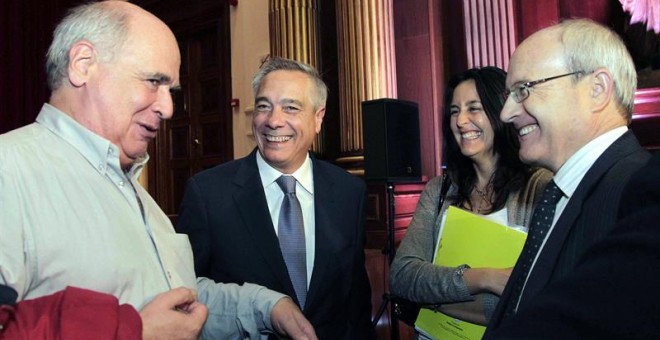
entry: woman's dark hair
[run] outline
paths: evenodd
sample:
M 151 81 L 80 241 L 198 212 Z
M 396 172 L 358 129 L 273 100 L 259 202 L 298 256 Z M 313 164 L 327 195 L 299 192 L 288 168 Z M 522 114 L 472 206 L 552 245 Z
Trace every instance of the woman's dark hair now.
M 499 118 L 500 113 L 504 105 L 502 94 L 505 90 L 505 84 L 506 72 L 496 67 L 484 67 L 470 69 L 453 77 L 445 90 L 443 116 L 443 133 L 445 145 L 444 155 L 448 173 L 453 183 L 459 188 L 453 203 L 458 207 L 470 203 L 470 196 L 477 182 L 477 178 L 472 160 L 462 154 L 451 130 L 450 122 L 451 116 L 450 107 L 456 87 L 464 81 L 473 80 L 483 108 L 494 132 L 493 154 L 498 154 L 499 158 L 492 180 L 493 190 L 491 211 L 483 212 L 487 214 L 503 208 L 510 193 L 517 191 L 523 186 L 529 175 L 529 167 L 520 161 L 518 153 L 520 147 L 516 132 L 512 125 L 503 123 Z

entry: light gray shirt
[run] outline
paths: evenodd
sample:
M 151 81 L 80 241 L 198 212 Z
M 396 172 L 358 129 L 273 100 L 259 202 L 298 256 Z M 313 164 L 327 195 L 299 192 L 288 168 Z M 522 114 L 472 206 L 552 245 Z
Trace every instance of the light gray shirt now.
M 0 256 L 0 282 L 16 289 L 20 301 L 54 293 L 70 285 L 112 294 L 122 303 L 128 303 L 139 309 L 160 293 L 179 286 L 199 289 L 200 300 L 207 303 L 211 316 L 205 327 L 222 338 L 238 338 L 239 331 L 251 338 L 259 338 L 259 332 L 270 328 L 270 310 L 283 295 L 255 285 L 245 286 L 214 284 L 202 279 L 199 286 L 195 278 L 192 252 L 187 235 L 176 234 L 169 219 L 145 190 L 137 183 L 137 179 L 148 159 L 146 155 L 125 172 L 119 164 L 119 149 L 107 140 L 95 134 L 52 106 L 45 103 L 35 123 L 0 136 Z M 240 325 L 246 325 L 252 329 L 240 330 Z

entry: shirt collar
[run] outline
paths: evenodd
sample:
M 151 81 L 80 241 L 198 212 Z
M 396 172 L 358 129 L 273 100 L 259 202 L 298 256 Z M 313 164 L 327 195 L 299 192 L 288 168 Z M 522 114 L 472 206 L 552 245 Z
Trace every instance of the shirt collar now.
M 99 172 L 103 175 L 110 171 L 120 174 L 125 172 L 121 169 L 119 157 L 119 148 L 106 139 L 94 133 L 63 112 L 51 105 L 46 103 L 43 106 L 36 120 L 41 125 L 70 144 Z M 137 160 L 125 174 L 130 178 L 137 178 L 150 157 L 146 154 Z
M 581 148 L 565 162 L 565 163 L 558 171 L 554 177 L 555 182 L 567 198 L 570 198 L 587 172 L 596 161 L 605 151 L 612 144 L 628 130 L 626 126 L 622 126 L 609 131 L 599 136 L 588 143 Z
M 306 191 L 313 195 L 314 192 L 312 164 L 309 154 L 307 156 L 301 167 L 291 174 Z M 265 188 L 273 184 L 278 178 L 284 174 L 271 166 L 264 160 L 259 151 L 256 151 L 256 159 L 262 183 Z

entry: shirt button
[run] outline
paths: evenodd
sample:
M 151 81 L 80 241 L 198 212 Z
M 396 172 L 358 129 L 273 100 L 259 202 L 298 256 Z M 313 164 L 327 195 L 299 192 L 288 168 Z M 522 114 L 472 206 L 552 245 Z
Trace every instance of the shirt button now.
M 112 155 L 113 153 L 113 152 L 112 148 L 108 148 L 108 153 L 107 151 L 108 155 Z
M 122 187 L 125 185 L 125 182 L 123 181 L 119 181 L 118 184 L 121 188 Z
M 100 171 L 104 171 L 105 170 L 105 166 L 103 164 L 99 164 L 98 167 L 98 168 Z

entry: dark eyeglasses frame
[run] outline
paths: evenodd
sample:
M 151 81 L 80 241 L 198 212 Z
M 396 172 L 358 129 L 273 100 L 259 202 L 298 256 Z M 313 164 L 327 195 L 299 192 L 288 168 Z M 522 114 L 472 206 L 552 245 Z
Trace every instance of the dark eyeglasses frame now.
M 516 103 L 520 103 L 529 97 L 530 93 L 529 89 L 539 84 L 552 80 L 572 75 L 579 74 L 585 74 L 588 72 L 582 71 L 577 71 L 573 72 L 555 76 L 541 79 L 520 84 L 516 84 L 508 89 L 506 89 L 502 95 L 504 102 L 511 96 Z

